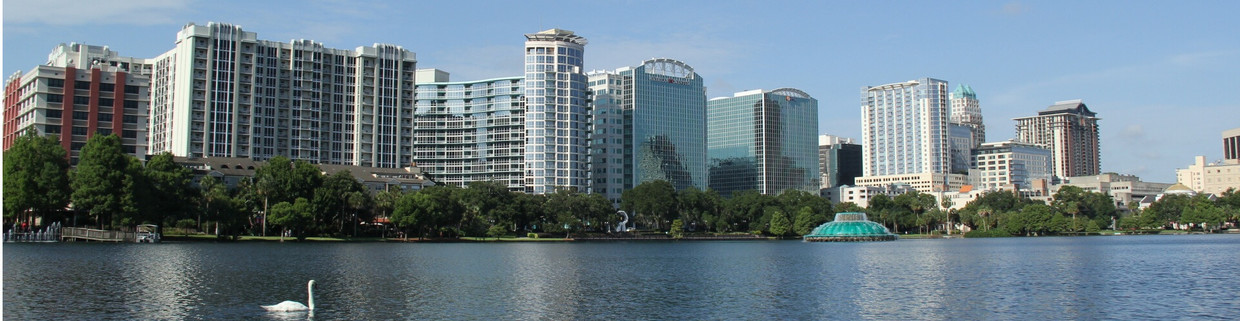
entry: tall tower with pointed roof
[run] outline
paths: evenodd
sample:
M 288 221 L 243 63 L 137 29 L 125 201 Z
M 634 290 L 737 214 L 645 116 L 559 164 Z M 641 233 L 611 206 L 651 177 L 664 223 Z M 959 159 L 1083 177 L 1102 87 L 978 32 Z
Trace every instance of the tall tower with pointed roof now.
M 1016 141 L 1039 145 L 1052 151 L 1052 163 L 1054 174 L 1057 178 L 1064 179 L 1069 177 L 1098 175 L 1100 171 L 1100 152 L 1098 118 L 1080 99 L 1057 102 L 1035 116 L 1016 118 Z
M 959 84 L 950 94 L 950 103 L 951 107 L 950 122 L 963 125 L 969 128 L 973 142 L 973 149 L 979 146 L 986 140 L 985 127 L 979 101 L 973 89 L 969 85 Z

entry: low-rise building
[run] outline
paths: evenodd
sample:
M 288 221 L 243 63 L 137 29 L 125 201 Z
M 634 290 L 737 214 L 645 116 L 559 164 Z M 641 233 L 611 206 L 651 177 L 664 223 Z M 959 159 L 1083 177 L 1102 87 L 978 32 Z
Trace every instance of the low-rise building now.
M 845 185 L 834 188 L 825 189 L 822 195 L 835 203 L 851 202 L 863 208 L 867 208 L 870 200 L 875 196 L 881 194 L 893 197 L 916 190 L 910 186 L 905 184 L 889 184 L 885 185 L 865 186 L 853 186 Z
M 920 192 L 925 193 L 944 192 L 958 190 L 969 183 L 968 175 L 962 174 L 949 174 L 931 173 L 928 172 L 924 173 L 886 175 L 880 176 L 865 176 L 856 178 L 856 186 L 884 186 L 894 184 L 905 184 Z
M 383 191 L 391 187 L 398 187 L 405 191 L 416 190 L 435 184 L 424 175 L 418 167 L 392 168 L 382 168 L 327 164 L 319 164 L 318 166 L 324 176 L 332 175 L 338 172 L 347 170 L 358 181 L 369 188 L 373 192 Z M 193 181 L 196 185 L 202 178 L 208 175 L 212 176 L 231 188 L 235 188 L 243 179 L 254 176 L 256 169 L 264 165 L 265 161 L 255 161 L 249 158 L 218 157 L 198 158 L 174 157 L 174 162 L 191 170 L 193 174 Z
M 1048 194 L 1053 196 L 1055 192 L 1064 186 L 1076 186 L 1088 192 L 1106 193 L 1111 196 L 1117 208 L 1121 210 L 1127 210 L 1130 203 L 1141 200 L 1147 196 L 1155 196 L 1162 193 L 1174 184 L 1168 183 L 1145 182 L 1135 175 L 1123 175 L 1115 173 L 1104 173 L 1099 175 L 1068 177 L 1066 183 L 1052 186 L 1053 191 Z
M 1207 163 L 1204 156 L 1196 156 L 1194 163 L 1186 168 L 1176 170 L 1177 182 L 1199 193 L 1209 193 L 1218 196 L 1230 189 L 1240 190 L 1240 161 L 1228 160 L 1212 163 Z

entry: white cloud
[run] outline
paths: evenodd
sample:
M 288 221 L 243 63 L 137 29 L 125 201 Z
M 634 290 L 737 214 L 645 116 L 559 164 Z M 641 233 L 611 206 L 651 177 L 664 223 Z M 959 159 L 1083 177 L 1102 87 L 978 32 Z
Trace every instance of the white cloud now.
M 1001 13 L 1008 15 L 1020 15 L 1025 13 L 1029 11 L 1029 7 L 1023 4 L 1018 1 L 1012 1 L 1003 5 L 1001 9 Z
M 85 1 L 63 0 L 21 0 L 17 1 L 4 1 L 4 16 L 5 24 L 81 25 L 102 24 L 120 24 L 149 25 L 179 22 L 173 17 L 175 13 L 184 11 L 190 7 L 191 0 L 101 0 Z
M 1209 52 L 1187 53 L 1173 56 L 1168 59 L 1170 63 L 1179 66 L 1189 67 L 1194 66 L 1208 66 L 1217 64 L 1220 61 L 1226 59 L 1234 60 L 1236 55 L 1240 55 L 1240 51 L 1213 51 Z

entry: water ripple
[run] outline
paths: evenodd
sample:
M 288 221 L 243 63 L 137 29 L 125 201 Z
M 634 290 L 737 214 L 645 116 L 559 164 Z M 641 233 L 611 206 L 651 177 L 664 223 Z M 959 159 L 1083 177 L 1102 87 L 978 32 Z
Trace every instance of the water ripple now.
M 3 316 L 16 320 L 217 320 L 410 320 L 415 319 L 464 320 L 765 319 L 822 320 L 964 319 L 973 320 L 1087 319 L 1231 319 L 1240 314 L 1240 285 L 1233 277 L 1240 274 L 1240 237 L 1233 235 L 919 240 L 876 243 L 724 242 L 441 244 L 202 243 L 128 244 L 4 244 Z M 305 281 L 316 279 L 316 313 L 269 314 L 258 306 L 288 300 L 305 302 Z

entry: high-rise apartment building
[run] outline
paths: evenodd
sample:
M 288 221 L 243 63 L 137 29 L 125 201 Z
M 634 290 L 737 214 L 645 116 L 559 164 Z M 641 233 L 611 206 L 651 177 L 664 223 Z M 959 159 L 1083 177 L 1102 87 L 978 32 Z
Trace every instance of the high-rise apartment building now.
M 589 192 L 589 154 L 591 115 L 586 85 L 587 78 L 583 71 L 583 52 L 588 40 L 567 30 L 551 29 L 526 35 L 525 50 L 525 96 L 526 102 L 525 180 L 526 192 L 536 194 L 552 193 L 558 188 L 571 188 L 583 192 Z
M 437 69 L 418 70 L 420 80 L 424 75 L 427 81 L 419 80 L 416 89 L 416 99 L 413 117 L 413 162 L 438 183 L 463 187 L 474 181 L 498 181 L 514 191 L 524 191 L 524 175 L 525 119 L 523 77 L 519 76 L 462 82 L 449 82 L 448 73 Z
M 1051 150 L 1053 157 L 1052 163 L 1055 177 L 1062 179 L 1070 177 L 1099 175 L 1100 171 L 1100 157 L 1098 117 L 1080 100 L 1059 101 L 1045 110 L 1039 112 L 1037 116 L 1014 118 L 1017 122 L 1015 141 L 1037 145 Z
M 970 86 L 963 84 L 959 84 L 950 94 L 950 101 L 951 109 L 950 118 L 951 122 L 968 127 L 972 137 L 971 138 L 974 143 L 973 148 L 980 146 L 986 140 L 985 127 L 979 101 L 976 94 Z
M 390 168 L 409 166 L 412 159 L 412 126 L 416 59 L 414 53 L 395 45 L 377 44 L 352 50 L 332 49 L 312 40 L 295 40 L 287 43 L 257 39 L 257 34 L 229 24 L 210 23 L 205 26 L 188 24 L 178 33 L 176 47 L 154 59 L 152 80 L 150 146 L 152 152 L 172 152 L 175 156 L 198 157 L 249 157 L 260 160 L 282 155 L 315 163 Z
M 56 135 L 69 156 L 71 164 L 76 164 L 80 150 L 89 137 L 98 134 L 115 134 L 120 137 L 123 151 L 141 159 L 147 155 L 147 116 L 149 105 L 149 82 L 150 66 L 145 59 L 120 56 L 107 47 L 73 43 L 58 45 L 49 55 L 48 62 L 26 73 L 18 72 L 8 78 L 5 86 L 3 118 L 3 149 L 7 150 L 17 137 L 32 129 L 39 135 Z
M 773 195 L 789 190 L 800 190 L 818 194 L 820 182 L 817 152 L 817 117 L 818 101 L 799 89 L 783 88 L 769 91 L 755 90 L 736 93 L 733 97 L 714 98 L 708 101 L 707 124 L 707 149 L 709 172 L 709 186 L 725 197 L 740 191 L 755 190 L 763 194 Z
M 951 166 L 948 124 L 949 120 L 948 82 L 928 77 L 910 81 L 863 88 L 861 93 L 863 145 L 865 150 L 863 160 L 864 176 L 881 176 L 924 173 L 945 174 L 950 172 Z
M 1236 162 L 1240 162 L 1240 128 L 1227 130 L 1222 133 L 1224 159 Z
M 631 130 L 625 130 L 630 127 L 632 116 L 626 116 L 625 92 L 624 87 L 626 77 L 614 72 L 590 72 L 588 76 L 589 87 L 593 94 L 592 99 L 593 126 L 591 136 L 591 188 L 594 193 L 601 194 L 614 203 L 618 202 L 623 191 L 634 186 L 631 173 L 633 165 L 632 154 L 631 142 L 626 145 L 626 138 L 632 137 Z
M 843 185 L 855 185 L 856 177 L 862 176 L 862 146 L 849 139 L 828 135 L 820 135 L 818 152 L 820 168 L 820 189 L 834 188 Z
M 1051 162 L 1052 154 L 1050 150 L 1037 145 L 1008 141 L 983 143 L 976 151 L 972 158 L 972 166 L 976 171 L 972 177 L 974 188 L 995 190 L 1004 189 L 1014 185 L 1013 190 L 1027 189 L 1033 186 L 1033 181 L 1038 179 L 1047 180 L 1052 178 Z
M 616 189 L 630 189 L 643 183 L 658 180 L 668 181 L 677 189 L 692 187 L 707 189 L 706 150 L 706 113 L 707 105 L 704 81 L 688 64 L 672 59 L 650 59 L 637 66 L 620 68 L 614 71 L 591 72 L 589 76 L 590 87 L 594 94 L 594 143 L 592 157 L 595 167 L 592 176 L 597 193 L 602 193 L 614 200 L 620 199 Z M 612 165 L 619 165 L 621 169 L 608 171 Z M 623 186 L 612 186 L 619 181 Z

